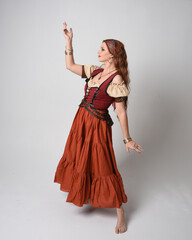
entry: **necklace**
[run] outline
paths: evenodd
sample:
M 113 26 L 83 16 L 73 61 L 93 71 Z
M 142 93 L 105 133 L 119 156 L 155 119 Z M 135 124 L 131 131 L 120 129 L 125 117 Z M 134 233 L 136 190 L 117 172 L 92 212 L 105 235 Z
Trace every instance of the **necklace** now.
M 100 80 L 101 78 L 102 76 L 103 78 L 102 73 L 104 71 L 102 71 L 99 78 L 97 79 Z M 105 77 L 107 75 L 117 69 L 114 69 L 114 70 L 104 75 Z

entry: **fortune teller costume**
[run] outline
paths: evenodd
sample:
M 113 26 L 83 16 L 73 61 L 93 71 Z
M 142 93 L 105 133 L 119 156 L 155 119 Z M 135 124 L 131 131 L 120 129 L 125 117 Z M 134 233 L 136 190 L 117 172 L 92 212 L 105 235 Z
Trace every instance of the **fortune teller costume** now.
M 101 83 L 95 82 L 94 78 L 97 74 L 101 73 L 104 69 L 94 65 L 87 64 L 82 66 L 82 78 L 85 78 L 84 96 L 79 105 L 76 113 L 67 139 L 62 157 L 61 157 L 55 173 L 54 182 L 60 184 L 60 190 L 63 191 L 68 192 L 66 202 L 70 202 L 80 207 L 88 203 L 90 198 L 90 204 L 95 207 L 114 208 L 119 208 L 123 202 L 126 203 L 128 199 L 124 189 L 122 178 L 118 170 L 112 142 L 112 128 L 113 122 L 109 114 L 108 109 L 110 105 L 120 101 L 124 101 L 127 97 L 129 92 L 124 81 L 120 84 L 111 82 L 118 73 L 118 71 L 112 74 Z M 116 50 L 113 47 L 113 43 L 111 43 L 112 50 Z

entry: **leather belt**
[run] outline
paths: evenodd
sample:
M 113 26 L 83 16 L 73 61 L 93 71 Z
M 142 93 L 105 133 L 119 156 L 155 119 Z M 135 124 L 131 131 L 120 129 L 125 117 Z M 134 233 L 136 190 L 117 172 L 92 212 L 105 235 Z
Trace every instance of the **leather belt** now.
M 84 100 L 86 99 L 82 99 L 81 104 L 80 102 L 79 107 L 86 107 L 84 108 L 88 111 L 94 116 L 101 120 L 105 120 L 107 123 L 107 125 L 112 126 L 114 122 L 113 121 L 111 118 L 111 116 L 109 114 L 108 109 L 97 109 L 97 110 L 91 106 L 92 105 Z

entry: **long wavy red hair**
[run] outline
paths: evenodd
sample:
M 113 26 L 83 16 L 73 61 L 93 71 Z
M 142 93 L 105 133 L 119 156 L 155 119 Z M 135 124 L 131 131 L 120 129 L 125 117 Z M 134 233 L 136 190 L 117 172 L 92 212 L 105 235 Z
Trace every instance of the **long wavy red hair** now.
M 113 56 L 114 62 L 114 64 L 116 68 L 126 84 L 128 90 L 130 93 L 130 83 L 131 81 L 129 75 L 128 63 L 127 59 L 127 55 L 123 43 L 117 40 L 113 39 L 106 39 L 102 41 L 105 42 L 109 51 Z M 125 108 L 127 111 L 128 101 L 128 95 L 127 97 L 124 102 L 125 102 Z M 113 105 L 115 111 L 115 102 L 113 102 Z M 112 43 L 114 44 L 109 44 Z

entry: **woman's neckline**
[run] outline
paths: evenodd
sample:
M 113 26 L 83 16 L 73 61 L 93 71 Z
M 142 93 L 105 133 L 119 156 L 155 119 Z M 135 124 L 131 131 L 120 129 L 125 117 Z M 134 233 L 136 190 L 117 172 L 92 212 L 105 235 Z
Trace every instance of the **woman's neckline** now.
M 99 87 L 113 75 L 119 71 L 117 70 L 106 79 L 102 82 L 94 81 L 93 78 L 101 72 L 99 72 L 95 75 L 92 77 L 91 78 L 92 82 L 94 83 L 98 83 L 99 85 Z M 98 68 L 103 70 L 102 71 L 103 73 L 104 69 L 102 68 Z

